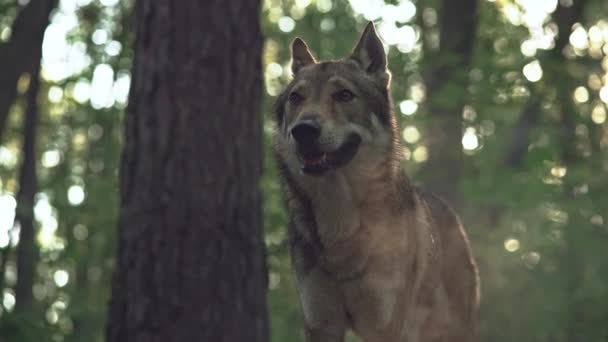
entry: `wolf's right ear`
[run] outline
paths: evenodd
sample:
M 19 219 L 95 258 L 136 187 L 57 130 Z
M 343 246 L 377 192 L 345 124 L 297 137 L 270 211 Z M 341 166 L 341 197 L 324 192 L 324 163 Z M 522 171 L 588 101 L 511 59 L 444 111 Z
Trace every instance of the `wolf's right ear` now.
M 291 45 L 292 59 L 292 64 L 291 68 L 294 75 L 298 73 L 301 68 L 308 65 L 318 63 L 314 57 L 303 40 L 299 38 L 295 38 Z
M 355 61 L 368 73 L 378 78 L 386 85 L 390 82 L 390 73 L 387 68 L 387 59 L 382 42 L 376 32 L 373 22 L 369 22 L 366 26 L 361 36 L 350 57 L 351 59 Z

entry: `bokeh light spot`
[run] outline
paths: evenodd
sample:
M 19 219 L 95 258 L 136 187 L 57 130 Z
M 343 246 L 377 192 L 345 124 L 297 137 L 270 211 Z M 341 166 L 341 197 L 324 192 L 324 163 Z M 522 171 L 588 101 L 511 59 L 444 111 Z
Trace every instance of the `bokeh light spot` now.
M 523 73 L 527 80 L 531 82 L 535 82 L 539 81 L 542 77 L 543 76 L 543 72 L 540 63 L 536 60 L 526 64 L 523 68 Z
M 418 162 L 419 163 L 426 161 L 428 158 L 428 150 L 426 146 L 419 146 L 414 150 L 413 155 L 414 161 Z
M 60 151 L 56 150 L 48 150 L 50 151 L 45 151 L 42 155 L 41 162 L 42 166 L 46 168 L 51 168 L 57 166 L 61 161 L 61 155 Z
M 48 98 L 51 103 L 60 103 L 63 97 L 63 89 L 57 86 L 51 86 L 49 89 L 48 94 Z
M 16 301 L 14 293 L 10 290 L 4 290 L 3 295 L 3 299 L 2 303 L 4 307 L 8 312 L 12 311 L 15 305 Z
M 608 104 L 608 85 L 605 85 L 600 89 L 599 94 L 600 99 L 605 103 Z
M 295 21 L 291 18 L 286 16 L 279 18 L 278 25 L 280 30 L 287 33 L 293 31 L 295 27 Z
M 582 86 L 580 86 L 575 89 L 574 94 L 573 96 L 575 101 L 579 103 L 584 103 L 588 101 L 589 99 L 589 94 L 586 87 Z
M 476 133 L 476 129 L 472 127 L 468 127 L 465 131 L 465 132 L 462 138 L 462 145 L 465 150 L 474 150 L 478 148 L 479 146 L 479 140 Z
M 59 287 L 63 287 L 67 285 L 69 281 L 69 274 L 67 271 L 63 270 L 59 269 L 61 270 L 56 270 L 53 275 L 53 277 L 55 284 Z
M 72 94 L 75 101 L 82 104 L 86 103 L 89 100 L 90 96 L 90 87 L 91 89 L 90 83 L 86 80 L 79 80 L 74 86 L 73 90 L 73 94 Z
M 606 110 L 603 104 L 599 103 L 593 109 L 591 114 L 591 118 L 594 123 L 599 124 L 603 124 L 606 120 Z
M 416 127 L 414 126 L 408 126 L 404 128 L 403 133 L 403 139 L 408 143 L 416 143 L 420 138 L 420 133 Z
M 73 185 L 69 187 L 67 195 L 68 196 L 68 200 L 72 206 L 77 206 L 83 203 L 83 202 L 85 198 L 85 193 L 83 187 L 79 185 Z
M 400 111 L 405 115 L 412 115 L 416 112 L 418 108 L 418 104 L 414 101 L 409 99 L 402 101 L 399 105 Z
M 564 166 L 555 166 L 551 168 L 551 174 L 555 177 L 561 178 L 565 176 L 567 172 L 567 168 Z
M 537 252 L 527 252 L 529 253 L 525 253 L 522 257 L 523 260 L 525 265 L 529 268 L 534 268 L 540 261 L 541 257 L 539 253 Z
M 516 252 L 520 247 L 520 243 L 517 239 L 511 238 L 504 240 L 504 248 L 509 252 Z

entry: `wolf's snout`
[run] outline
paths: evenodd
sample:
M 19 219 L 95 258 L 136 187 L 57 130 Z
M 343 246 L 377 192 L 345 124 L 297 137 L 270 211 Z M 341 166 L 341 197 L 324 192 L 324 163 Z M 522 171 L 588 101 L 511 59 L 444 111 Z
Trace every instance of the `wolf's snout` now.
M 291 129 L 291 133 L 295 140 L 300 144 L 311 144 L 316 142 L 320 135 L 321 131 L 321 127 L 317 120 L 302 120 Z

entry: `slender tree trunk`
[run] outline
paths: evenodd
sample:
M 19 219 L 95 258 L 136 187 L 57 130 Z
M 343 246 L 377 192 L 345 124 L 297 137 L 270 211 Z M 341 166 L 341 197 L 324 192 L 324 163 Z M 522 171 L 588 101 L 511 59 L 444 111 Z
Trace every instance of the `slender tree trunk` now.
M 515 125 L 510 133 L 510 137 L 507 143 L 502 160 L 502 165 L 509 168 L 516 169 L 521 168 L 525 160 L 532 137 L 532 133 L 540 121 L 542 110 L 542 104 L 550 91 L 556 91 L 559 105 L 560 129 L 560 142 L 564 142 L 561 154 L 565 161 L 576 155 L 575 150 L 576 142 L 574 115 L 577 106 L 571 101 L 571 96 L 575 82 L 567 72 L 566 66 L 570 63 L 562 53 L 568 44 L 573 25 L 580 20 L 587 0 L 576 0 L 569 8 L 560 3 L 551 17 L 557 26 L 558 32 L 555 41 L 555 46 L 552 50 L 540 53 L 538 57 L 545 71 L 544 78 L 549 80 L 541 87 L 530 83 L 531 93 Z M 492 204 L 489 208 L 489 227 L 496 226 L 504 213 L 504 207 Z
M 261 62 L 263 40 L 258 21 L 260 6 L 259 0 L 205 1 L 138 0 L 135 9 L 136 32 L 133 82 L 126 119 L 126 139 L 121 168 L 121 206 L 119 222 L 119 242 L 107 328 L 107 340 L 116 342 L 193 341 L 266 341 L 268 337 L 266 298 L 267 279 L 262 231 L 260 193 L 258 187 L 261 171 L 261 131 L 260 111 L 262 83 Z
M 460 1 L 442 0 L 439 9 L 439 49 L 429 60 L 434 61 L 424 69 L 424 76 L 427 92 L 427 99 L 425 111 L 429 114 L 429 123 L 426 141 L 429 149 L 428 160 L 424 168 L 425 184 L 429 189 L 454 203 L 459 199 L 459 184 L 461 173 L 463 155 L 461 142 L 462 136 L 462 114 L 466 99 L 470 64 L 472 58 L 477 26 L 477 13 L 478 5 L 477 0 L 464 0 Z
M 19 242 L 17 246 L 17 283 L 15 287 L 15 295 L 16 299 L 15 312 L 24 313 L 31 312 L 33 304 L 33 288 L 38 257 L 38 251 L 35 243 L 34 202 L 37 185 L 36 160 L 36 137 L 39 113 L 38 102 L 38 97 L 40 82 L 40 72 L 41 46 L 38 47 L 34 55 L 30 60 L 31 65 L 30 82 L 26 97 L 27 101 L 23 131 L 23 144 L 22 151 L 23 157 L 19 179 L 19 190 L 17 196 L 17 203 L 15 221 L 20 227 Z
M 555 46 L 552 50 L 542 53 L 539 57 L 541 64 L 548 71 L 544 78 L 551 78 L 549 83 L 558 93 L 557 97 L 562 106 L 561 114 L 562 120 L 562 129 L 563 141 L 575 141 L 574 126 L 571 115 L 565 115 L 575 109 L 575 105 L 570 101 L 572 89 L 571 75 L 564 71 L 564 66 L 569 63 L 563 54 L 563 50 L 567 46 L 573 25 L 580 20 L 587 0 L 577 0 L 569 7 L 559 4 L 552 16 L 558 30 Z M 541 89 L 535 89 L 533 84 L 529 84 L 533 88 L 529 99 L 523 108 L 518 121 L 512 132 L 511 137 L 507 145 L 503 162 L 505 166 L 516 168 L 522 165 L 528 149 L 532 132 L 538 123 L 540 115 L 542 100 L 546 96 Z M 569 146 L 575 146 L 569 142 Z
M 562 158 L 564 162 L 575 162 L 581 159 L 576 151 L 576 116 L 577 108 L 572 99 L 574 88 L 573 76 L 569 70 L 563 67 L 569 64 L 564 55 L 563 50 L 567 46 L 572 28 L 574 24 L 580 21 L 587 1 L 585 0 L 575 0 L 571 6 L 567 7 L 559 4 L 553 16 L 558 28 L 558 35 L 556 38 L 555 48 L 550 51 L 546 59 L 545 68 L 548 69 L 549 76 L 556 91 L 559 108 L 559 115 L 561 120 L 560 131 L 560 141 L 562 145 Z
M 10 239 L 9 237 L 9 242 L 4 248 L 0 249 L 0 291 L 4 291 L 5 278 L 6 268 L 9 254 L 10 250 Z M 0 329 L 1 327 L 1 318 L 0 320 Z
M 534 90 L 532 90 L 530 96 L 526 102 L 516 124 L 512 130 L 510 138 L 506 145 L 505 154 L 502 162 L 504 166 L 515 168 L 521 167 L 527 154 L 533 130 L 537 125 L 540 119 L 542 107 L 541 109 L 543 97 Z
M 39 56 L 45 29 L 52 9 L 56 6 L 58 0 L 39 0 L 31 1 L 20 10 L 11 27 L 11 36 L 8 42 L 0 45 L 0 142 L 4 130 L 10 109 L 17 96 L 17 82 L 20 76 L 27 71 L 30 66 L 35 66 L 38 70 L 40 60 Z M 32 87 L 38 88 L 39 82 L 39 70 L 33 72 L 31 68 L 30 75 L 31 81 L 28 98 L 28 112 L 25 120 L 32 119 L 35 125 L 37 118 L 28 116 L 34 111 L 33 115 L 37 116 L 37 109 L 30 106 L 38 106 L 35 102 L 37 91 L 32 96 Z M 0 292 L 4 286 L 4 273 L 11 246 L 10 244 L 1 250 L 0 275 Z M 20 177 L 26 176 L 26 168 L 31 166 L 25 164 L 32 162 L 26 158 L 26 138 L 28 128 L 35 129 L 29 122 L 24 122 L 24 159 Z M 17 210 L 16 221 L 18 221 L 20 212 L 25 211 L 27 216 L 27 203 L 23 203 Z M 37 60 L 30 64 L 30 59 L 26 56 L 38 56 Z M 26 250 L 30 247 L 26 241 L 23 253 L 28 254 Z M 27 225 L 25 235 L 27 241 L 29 232 Z M 28 301 L 27 294 L 20 302 Z M 35 132 L 29 137 L 35 140 Z M 18 303 L 16 309 L 20 309 L 22 304 Z M 20 178 L 20 188 L 24 180 Z M 23 231 L 19 239 L 23 239 Z M 20 276 L 28 278 L 27 274 Z M 20 190 L 19 198 L 22 191 Z
M 558 27 L 559 34 L 556 40 L 556 48 L 551 51 L 546 67 L 556 91 L 559 110 L 560 123 L 558 139 L 560 146 L 560 155 L 562 164 L 567 167 L 569 171 L 563 179 L 565 205 L 570 206 L 569 215 L 568 225 L 564 230 L 564 249 L 560 256 L 558 265 L 565 276 L 565 283 L 564 294 L 568 294 L 566 298 L 566 305 L 569 316 L 566 320 L 566 327 L 567 341 L 572 342 L 585 341 L 586 332 L 581 327 L 579 319 L 585 316 L 585 311 L 577 297 L 572 294 L 581 288 L 581 280 L 586 272 L 587 267 L 580 252 L 585 249 L 581 245 L 578 228 L 586 225 L 588 221 L 579 211 L 572 209 L 578 206 L 574 197 L 574 188 L 580 184 L 581 180 L 576 174 L 577 167 L 585 161 L 581 154 L 577 149 L 579 139 L 576 134 L 578 111 L 572 97 L 576 82 L 566 66 L 568 62 L 562 51 L 568 43 L 573 24 L 581 20 L 587 0 L 576 0 L 569 8 L 559 4 L 554 14 L 555 21 Z
M 56 6 L 58 0 L 30 0 L 28 4 L 19 12 L 11 28 L 11 38 L 6 44 L 0 45 L 0 140 L 4 130 L 10 108 L 14 101 L 17 95 L 17 82 L 22 73 L 27 71 L 29 59 L 23 57 L 35 55 L 37 50 L 41 47 L 46 27 L 48 23 L 50 13 Z

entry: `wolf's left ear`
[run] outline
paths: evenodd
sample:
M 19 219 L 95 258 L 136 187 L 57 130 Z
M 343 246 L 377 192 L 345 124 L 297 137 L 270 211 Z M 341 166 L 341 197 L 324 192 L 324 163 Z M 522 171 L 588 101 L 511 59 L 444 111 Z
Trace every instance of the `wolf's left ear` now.
M 294 75 L 303 67 L 317 62 L 312 54 L 303 40 L 299 38 L 295 38 L 292 43 L 291 47 L 292 57 L 292 64 L 291 68 Z
M 387 85 L 390 79 L 390 74 L 387 69 L 387 59 L 382 42 L 381 41 L 376 32 L 373 22 L 369 22 L 366 27 L 352 53 L 350 58 L 358 62 L 365 71 L 381 79 Z

